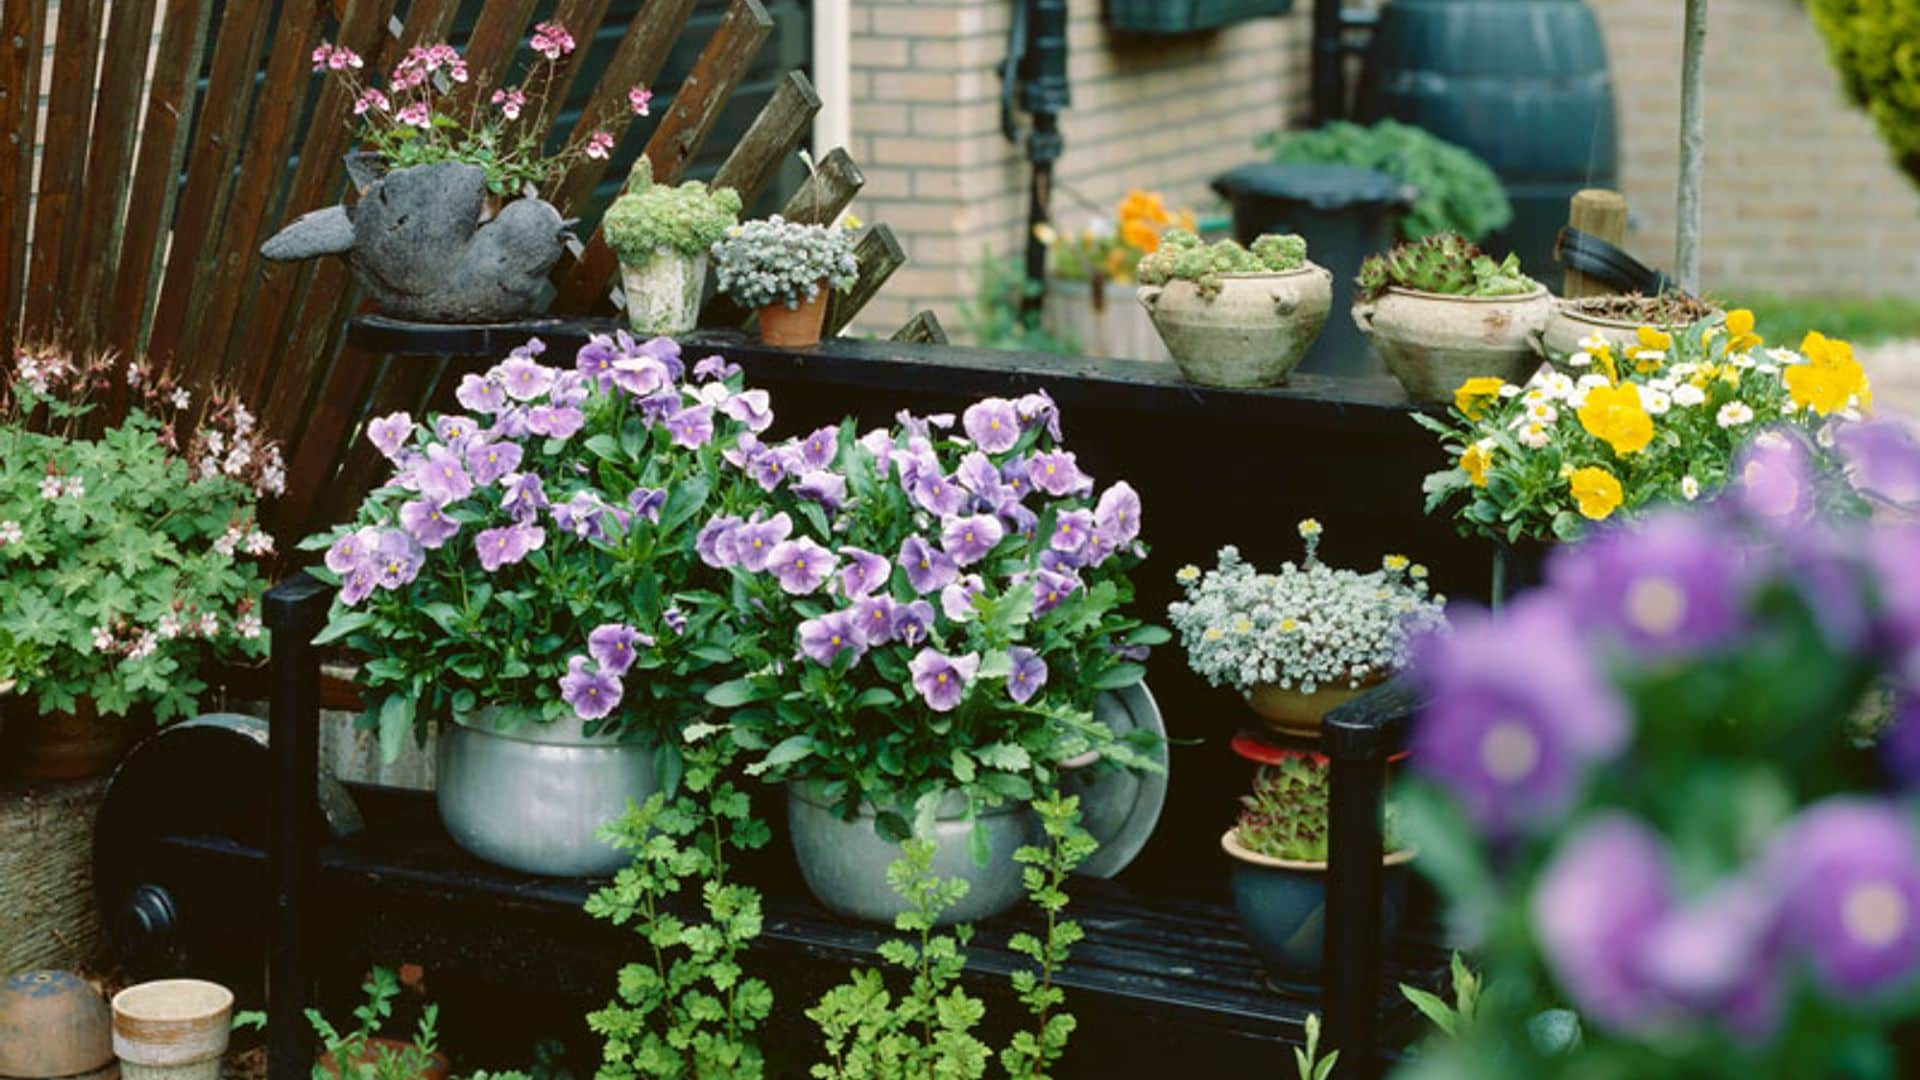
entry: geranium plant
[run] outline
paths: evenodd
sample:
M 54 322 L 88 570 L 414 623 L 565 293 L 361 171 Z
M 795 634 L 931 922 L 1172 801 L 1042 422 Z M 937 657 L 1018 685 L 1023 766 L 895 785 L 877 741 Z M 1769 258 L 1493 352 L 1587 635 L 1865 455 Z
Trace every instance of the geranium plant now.
M 150 706 L 161 721 L 192 714 L 205 685 L 200 669 L 211 656 L 261 657 L 267 646 L 257 605 L 264 584 L 256 561 L 272 552 L 273 540 L 257 523 L 260 500 L 283 489 L 285 476 L 278 447 L 259 431 L 254 416 L 234 398 L 218 395 L 198 401 L 167 374 L 108 356 L 83 360 L 59 349 L 32 347 L 19 351 L 0 396 L 0 693 L 21 694 L 48 712 L 70 712 L 84 700 L 108 715 Z M 115 379 L 125 379 L 127 408 L 115 411 L 106 394 Z
M 1386 554 L 1379 569 L 1365 572 L 1331 567 L 1316 558 L 1323 527 L 1309 518 L 1297 527 L 1306 545 L 1302 563 L 1286 562 L 1277 573 L 1259 573 L 1232 545 L 1220 549 L 1218 566 L 1204 573 L 1196 566 L 1183 567 L 1176 576 L 1187 598 L 1169 606 L 1169 619 L 1181 636 L 1192 669 L 1215 686 L 1231 686 L 1244 693 L 1266 683 L 1311 694 L 1322 686 L 1358 687 L 1382 678 L 1404 666 L 1410 636 L 1443 623 L 1444 596 L 1429 595 L 1426 568 L 1399 554 Z
M 986 398 L 955 417 L 912 417 L 856 437 L 851 423 L 777 445 L 742 444 L 728 458 L 768 492 L 754 514 L 714 516 L 702 529 L 701 558 L 733 575 L 736 608 L 754 613 L 758 627 L 740 651 L 750 674 L 715 689 L 708 701 L 733 708 L 735 735 L 759 758 L 749 768 L 772 779 L 817 780 L 851 815 L 864 799 L 879 809 L 882 832 L 903 839 L 916 810 L 931 814 L 945 792 L 959 790 L 973 808 L 1032 798 L 1049 786 L 1057 762 L 1093 750 L 1135 766 L 1143 758 L 1092 718 L 1095 696 L 1139 682 L 1144 650 L 1168 635 L 1121 612 L 1133 593 L 1127 574 L 1141 559 L 1139 496 L 1123 481 L 1094 496 L 1095 483 L 1063 446 L 1052 399 L 1036 393 L 1018 401 Z
M 1428 511 L 1450 508 L 1461 531 L 1502 540 L 1572 538 L 1592 523 L 1657 504 L 1692 501 L 1723 486 L 1737 451 L 1763 429 L 1777 423 L 1816 435 L 1835 417 L 1855 417 L 1872 403 L 1870 385 L 1847 343 L 1810 333 L 1798 349 L 1764 348 L 1749 311 L 1735 310 L 1721 324 L 1703 323 L 1670 333 L 1643 326 L 1636 343 L 1617 354 L 1604 338 L 1591 337 L 1565 362 L 1578 377 L 1543 368 L 1521 387 L 1490 378 L 1468 380 L 1458 388 L 1447 420 L 1417 414 L 1415 419 L 1438 435 L 1457 465 L 1427 477 Z
M 547 130 L 561 104 L 553 95 L 565 62 L 578 46 L 572 34 L 560 23 L 538 23 L 528 42 L 534 58 L 521 83 L 489 90 L 472 84 L 469 68 L 460 51 L 445 42 L 412 47 L 390 72 L 383 87 L 365 77 L 365 59 L 345 46 L 323 42 L 310 55 L 314 71 L 339 79 L 353 99 L 351 126 L 362 145 L 392 169 L 455 160 L 484 168 L 489 190 L 501 196 L 548 192 L 565 170 L 582 158 L 608 159 L 616 143 L 612 132 L 579 130 L 556 152 L 547 152 Z M 627 105 L 637 117 L 650 115 L 651 91 L 636 85 L 628 90 Z
M 712 356 L 685 370 L 677 345 L 665 338 L 639 343 L 623 334 L 593 337 L 565 370 L 540 362 L 544 346 L 533 341 L 486 373 L 466 375 L 456 394 L 466 412 L 418 421 L 403 412 L 371 420 L 366 435 L 393 464 L 392 478 L 368 496 L 354 521 L 304 544 L 326 550 L 321 575 L 341 586 L 320 642 L 340 642 L 360 654 L 371 722 L 391 756 L 412 727 L 493 710 L 504 719 L 547 723 L 568 716 L 584 721 L 588 734 L 667 735 L 704 710 L 699 695 L 734 658 L 725 581 L 693 555 L 692 535 L 711 514 L 752 502 L 745 477 L 720 461 L 773 421 L 766 392 L 742 388 L 738 369 Z M 677 755 L 676 739 L 660 739 L 662 754 Z
M 791 309 L 819 295 L 822 288 L 843 291 L 851 287 L 858 271 L 851 228 L 791 222 L 776 214 L 767 219 L 752 221 L 731 228 L 725 237 L 713 243 L 711 254 L 719 288 L 746 309 L 783 305 Z

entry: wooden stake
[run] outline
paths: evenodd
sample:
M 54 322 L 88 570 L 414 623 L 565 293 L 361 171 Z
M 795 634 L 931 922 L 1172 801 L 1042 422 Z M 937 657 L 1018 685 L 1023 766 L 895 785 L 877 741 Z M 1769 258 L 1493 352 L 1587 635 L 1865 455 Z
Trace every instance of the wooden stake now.
M 1676 272 L 1681 288 L 1696 295 L 1700 287 L 1701 179 L 1705 145 L 1703 76 L 1708 0 L 1687 0 L 1683 48 L 1679 184 L 1677 196 Z
M 1620 192 L 1604 189 L 1583 189 L 1571 197 L 1569 227 L 1617 246 L 1624 242 L 1628 218 L 1628 202 Z M 1563 295 L 1569 299 L 1607 294 L 1615 291 L 1604 283 L 1569 267 L 1564 274 Z

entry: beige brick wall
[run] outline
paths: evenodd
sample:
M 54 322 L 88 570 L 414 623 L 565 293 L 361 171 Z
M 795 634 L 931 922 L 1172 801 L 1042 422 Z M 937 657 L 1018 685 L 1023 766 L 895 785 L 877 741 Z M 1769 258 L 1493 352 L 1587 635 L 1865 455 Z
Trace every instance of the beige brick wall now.
M 983 250 L 1015 251 L 1024 237 L 1027 169 L 1020 149 L 999 134 L 997 65 L 1004 56 L 1011 6 L 1003 0 L 854 0 L 851 61 L 852 152 L 868 179 L 855 211 L 866 221 L 885 221 L 895 230 L 911 259 L 861 317 L 857 330 L 887 333 L 920 308 L 933 308 L 951 332 L 959 333 L 961 302 L 971 294 Z M 1101 20 L 1101 0 L 1070 0 L 1070 70 L 1073 107 L 1061 118 L 1066 151 L 1057 168 L 1056 217 L 1066 225 L 1079 225 L 1091 212 L 1078 200 L 1109 207 L 1131 186 L 1162 190 L 1173 205 L 1203 206 L 1212 200 L 1209 178 L 1252 157 L 1254 136 L 1298 120 L 1304 106 L 1308 65 L 1306 3 L 1290 17 L 1261 19 L 1190 39 L 1116 38 Z
M 1705 107 L 1708 133 L 1703 210 L 1703 281 L 1709 289 L 1759 289 L 1797 295 L 1912 294 L 1920 289 L 1920 193 L 1892 164 L 1867 115 L 1845 103 L 1821 41 L 1798 0 L 1733 0 L 1712 5 L 1709 22 Z M 1614 74 L 1621 129 L 1623 183 L 1636 221 L 1628 244 L 1643 261 L 1671 268 L 1677 171 L 1679 72 L 1683 5 L 1674 0 L 1588 0 L 1601 19 Z

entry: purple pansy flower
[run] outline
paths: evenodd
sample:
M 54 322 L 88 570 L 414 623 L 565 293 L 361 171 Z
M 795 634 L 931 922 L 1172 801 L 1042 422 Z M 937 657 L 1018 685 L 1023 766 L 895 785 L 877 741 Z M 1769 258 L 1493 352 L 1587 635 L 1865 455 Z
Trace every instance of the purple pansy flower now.
M 614 386 L 635 398 L 645 398 L 673 388 L 673 379 L 667 365 L 655 356 L 642 354 L 621 357 L 613 361 L 611 379 Z
M 877 474 L 882 477 L 887 475 L 889 460 L 894 449 L 893 434 L 886 428 L 875 428 L 860 437 L 858 443 L 873 458 Z
M 1035 538 L 1038 524 L 1038 516 L 1034 511 L 1016 502 L 1009 502 L 1000 508 L 998 515 L 1007 532 L 1017 535 L 1031 543 Z
M 532 434 L 527 421 L 527 409 L 519 406 L 509 406 L 496 415 L 492 426 L 487 433 L 490 437 L 498 439 L 521 440 Z
M 1016 703 L 1025 704 L 1045 685 L 1048 675 L 1048 666 L 1040 654 L 1029 648 L 1016 646 L 1008 650 L 1010 668 L 1007 677 L 1007 687 L 1009 695 Z
M 982 452 L 974 450 L 965 455 L 955 473 L 955 480 L 964 488 L 975 496 L 983 505 L 997 510 L 1012 501 L 1014 497 L 1003 482 L 999 468 Z
M 368 560 L 375 573 L 380 587 L 391 590 L 401 588 L 415 579 L 424 560 L 424 552 L 420 544 L 404 530 L 390 529 L 380 533 Z
M 1451 633 L 1425 635 L 1415 643 L 1411 673 L 1430 695 L 1411 736 L 1415 766 L 1453 791 L 1476 821 L 1495 831 L 1550 826 L 1572 799 L 1588 765 L 1618 755 L 1630 737 L 1630 717 L 1557 595 L 1538 591 L 1524 595 L 1497 614 L 1471 611 L 1455 614 Z
M 379 535 L 373 528 L 362 528 L 338 538 L 327 550 L 324 557 L 324 564 L 331 571 L 344 577 L 357 568 L 367 565 Z
M 860 596 L 854 603 L 852 610 L 855 630 L 868 645 L 875 646 L 891 641 L 895 636 L 896 603 L 890 597 L 883 593 Z
M 654 645 L 654 639 L 623 623 L 606 623 L 595 628 L 588 636 L 588 652 L 601 671 L 617 677 L 625 674 L 634 662 L 637 649 Z
M 1093 533 L 1095 523 L 1093 514 L 1083 509 L 1075 509 L 1062 512 L 1057 516 L 1049 541 L 1050 548 L 1055 551 L 1074 555 L 1082 550 Z
M 1654 515 L 1628 526 L 1604 530 L 1582 544 L 1557 549 L 1549 566 L 1548 580 L 1589 630 L 1595 628 L 1641 656 L 1660 657 L 1697 653 L 1724 644 L 1742 629 L 1750 573 L 1732 538 L 1713 526 L 1710 516 L 1673 511 Z
M 958 566 L 965 567 L 978 562 L 989 554 L 1004 536 L 1004 529 L 999 519 L 989 514 L 977 514 L 972 516 L 950 518 L 945 524 L 942 535 L 942 547 Z
M 637 487 L 628 495 L 628 505 L 633 514 L 655 524 L 659 522 L 661 511 L 667 501 L 668 493 L 666 489 L 657 488 Z
M 473 419 L 464 415 L 454 414 L 439 417 L 434 424 L 436 437 L 456 449 L 460 449 L 478 432 L 478 426 Z
M 896 604 L 894 608 L 892 634 L 894 638 L 907 645 L 914 645 L 927 638 L 935 619 L 935 613 L 931 603 L 925 600 L 915 600 L 910 602 Z
M 792 595 L 805 595 L 818 589 L 832 571 L 837 561 L 832 553 L 809 538 L 801 537 L 782 542 L 771 551 L 767 560 L 767 568 L 778 581 L 783 591 Z
M 829 467 L 838 456 L 838 429 L 832 426 L 825 426 L 816 430 L 802 441 L 799 448 L 802 462 L 810 469 L 824 469 Z
M 688 626 L 688 618 L 684 611 L 677 607 L 669 607 L 662 614 L 662 621 L 674 635 L 684 634 Z
M 545 538 L 545 530 L 539 524 L 517 523 L 513 525 L 484 530 L 475 537 L 476 553 L 484 570 L 490 573 L 496 571 L 502 566 L 518 563 L 532 551 L 543 547 Z
M 792 521 L 785 512 L 778 512 L 771 519 L 761 520 L 757 517 L 733 530 L 731 544 L 736 559 L 744 569 L 756 573 L 766 570 L 773 550 L 788 538 L 792 531 Z
M 1100 537 L 1112 547 L 1123 545 L 1135 539 L 1140 531 L 1141 500 L 1133 488 L 1123 480 L 1112 485 L 1100 496 L 1094 512 L 1094 527 Z
M 968 436 L 979 449 L 991 454 L 1001 453 L 1012 448 L 1018 440 L 1021 432 L 1021 424 L 1013 403 L 1005 399 L 996 397 L 982 400 L 965 409 L 961 422 Z
M 502 508 L 508 511 L 515 521 L 523 524 L 535 520 L 540 512 L 548 508 L 549 504 L 541 477 L 532 473 L 513 473 L 502 478 L 503 495 L 501 502 Z
M 1550 968 L 1577 1011 L 1615 1031 L 1635 1031 L 1659 1019 L 1668 1007 L 1663 996 L 1641 972 L 1638 962 L 1650 933 L 1667 912 L 1672 899 L 1664 851 L 1657 836 L 1643 824 L 1615 811 L 1592 819 L 1562 845 L 1543 872 L 1531 901 L 1531 920 Z
M 472 481 L 457 453 L 448 446 L 434 445 L 429 447 L 424 458 L 413 470 L 414 485 L 420 493 L 442 505 L 458 502 L 472 493 Z
M 351 568 L 344 574 L 339 594 L 342 603 L 350 607 L 357 605 L 368 597 L 378 585 L 378 577 L 371 562 L 364 562 Z
M 1904 420 L 1876 420 L 1835 425 L 1834 444 L 1845 464 L 1848 478 L 1855 488 L 1864 494 L 1908 509 L 1920 505 L 1920 446 Z
M 1776 842 L 1771 861 L 1785 881 L 1784 914 L 1787 940 L 1805 954 L 1821 983 L 1832 993 L 1847 998 L 1869 997 L 1912 982 L 1920 963 L 1920 838 L 1905 810 L 1892 802 L 1853 796 L 1826 799 L 1805 811 Z
M 1813 513 L 1815 501 L 1815 469 L 1811 451 L 1801 439 L 1776 430 L 1762 433 L 1754 438 L 1735 460 L 1728 488 L 1735 506 L 1761 520 L 1773 523 L 1789 523 L 1803 520 Z
M 579 656 L 569 658 L 568 673 L 559 680 L 562 700 L 572 707 L 577 716 L 586 720 L 600 719 L 608 715 L 618 706 L 623 694 L 623 687 L 617 678 L 605 672 L 590 672 L 586 670 L 587 658 Z
M 839 548 L 839 553 L 848 559 L 848 563 L 840 574 L 840 584 L 842 595 L 850 600 L 863 597 L 885 585 L 891 573 L 891 564 L 885 556 L 855 547 L 847 546 Z
M 1058 407 L 1048 392 L 1043 389 L 1023 396 L 1015 401 L 1015 408 L 1022 421 L 1028 423 L 1043 421 L 1049 436 L 1056 444 L 1063 439 Z
M 1869 531 L 1865 539 L 1867 564 L 1875 577 L 1879 594 L 1878 616 L 1873 631 L 1887 666 L 1898 681 L 1911 689 L 1920 689 L 1920 523 L 1903 522 L 1885 524 Z
M 491 485 L 519 467 L 523 457 L 523 449 L 519 444 L 508 441 L 488 441 L 476 439 L 469 442 L 464 453 L 465 463 L 474 484 L 482 486 Z
M 791 470 L 787 452 L 783 449 L 768 448 L 763 450 L 753 457 L 749 467 L 750 474 L 763 491 L 772 492 L 785 480 Z
M 1052 569 L 1038 569 L 1027 578 L 1034 592 L 1032 613 L 1036 618 L 1051 611 L 1081 587 L 1081 581 L 1073 574 Z
M 935 516 L 944 518 L 959 512 L 966 505 L 967 491 L 951 478 L 940 474 L 937 470 L 925 470 L 918 474 L 911 486 L 911 497 L 919 506 Z
M 985 583 L 979 574 L 966 574 L 941 590 L 941 609 L 949 620 L 956 623 L 968 622 L 976 613 L 973 601 L 975 597 L 984 591 Z
M 383 455 L 391 461 L 397 460 L 401 449 L 412 437 L 414 430 L 414 421 L 407 412 L 399 411 L 370 421 L 366 428 L 369 439 Z
M 577 407 L 584 403 L 592 391 L 594 381 L 582 372 L 575 370 L 557 372 L 547 395 L 548 404 L 558 407 Z
M 1055 450 L 1032 455 L 1027 466 L 1027 476 L 1032 485 L 1040 490 L 1057 497 L 1090 491 L 1094 482 L 1078 468 L 1076 454 L 1069 451 Z
M 837 510 L 845 504 L 847 497 L 847 481 L 844 476 L 827 470 L 815 470 L 803 474 L 792 489 L 796 495 L 819 503 L 830 510 Z
M 696 362 L 693 368 L 693 374 L 696 379 L 707 380 L 725 380 L 741 372 L 739 365 L 727 361 L 723 356 L 716 354 L 706 357 Z
M 445 514 L 443 506 L 429 499 L 422 498 L 406 502 L 400 507 L 399 517 L 404 529 L 425 549 L 437 549 L 459 531 L 460 525 Z
M 462 407 L 476 413 L 491 415 L 497 413 L 506 407 L 507 401 L 504 390 L 500 383 L 486 376 L 476 373 L 469 373 L 463 376 L 455 395 L 458 402 Z
M 1782 982 L 1776 956 L 1778 948 L 1779 904 L 1773 884 L 1757 874 L 1747 874 L 1716 885 L 1702 897 L 1663 915 L 1645 934 L 1636 957 L 1636 971 L 1668 999 L 1691 1010 L 1719 1015 L 1730 1029 L 1752 1043 L 1768 1036 L 1777 1018 Z
M 978 670 L 979 658 L 975 652 L 949 658 L 928 647 L 919 651 L 909 664 L 913 684 L 931 709 L 938 712 L 950 711 L 958 705 L 964 696 L 968 685 Z
M 730 418 L 742 424 L 756 434 L 765 431 L 773 422 L 770 397 L 765 390 L 749 389 L 730 397 L 720 409 Z
M 670 388 L 637 399 L 639 411 L 648 424 L 663 423 L 675 414 L 687 407 L 685 399 L 679 390 Z
M 568 406 L 541 406 L 528 409 L 526 422 L 529 432 L 550 438 L 564 440 L 578 432 L 585 422 L 584 414 L 579 408 Z
M 577 492 L 564 503 L 554 505 L 550 512 L 557 525 L 576 536 L 598 542 L 606 542 L 611 538 L 615 527 L 624 530 L 630 521 L 630 514 L 608 505 L 596 492 L 583 490 Z
M 727 515 L 714 517 L 705 524 L 696 537 L 695 545 L 696 553 L 704 564 L 715 569 L 723 569 L 740 563 L 735 548 L 735 534 L 744 522 L 736 516 Z
M 831 666 L 841 654 L 850 652 L 856 661 L 865 651 L 864 636 L 858 631 L 854 614 L 847 610 L 839 610 L 803 622 L 799 628 L 801 651 L 806 657 L 823 666 Z
M 547 393 L 554 379 L 555 370 L 526 357 L 512 357 L 493 368 L 492 376 L 499 381 L 509 396 L 518 401 L 524 402 L 536 399 Z
M 936 592 L 952 582 L 959 572 L 951 557 L 934 548 L 919 536 L 909 536 L 902 544 L 897 559 L 897 564 L 903 568 L 914 591 L 921 595 Z
M 595 382 L 600 389 L 605 390 L 611 388 L 615 361 L 622 355 L 610 336 L 597 334 L 591 336 L 587 344 L 581 347 L 576 354 L 576 368 Z

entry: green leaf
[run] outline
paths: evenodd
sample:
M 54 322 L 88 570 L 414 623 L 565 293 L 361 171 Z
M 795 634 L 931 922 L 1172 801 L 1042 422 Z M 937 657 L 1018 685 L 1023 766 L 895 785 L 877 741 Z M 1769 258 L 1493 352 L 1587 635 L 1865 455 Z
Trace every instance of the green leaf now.
M 742 678 L 718 684 L 707 691 L 705 699 L 708 704 L 722 708 L 733 708 L 763 699 L 764 695 L 752 680 Z
M 749 775 L 759 775 L 770 769 L 794 763 L 812 755 L 814 751 L 813 739 L 808 735 L 800 734 L 790 736 L 775 746 L 759 761 L 747 766 L 746 770 Z
M 1146 666 L 1136 663 L 1128 662 L 1115 665 L 1094 678 L 1091 683 L 1094 688 L 1104 690 L 1120 689 L 1138 684 L 1143 680 L 1146 674 Z
M 1452 1008 L 1435 995 L 1425 990 L 1403 983 L 1398 986 L 1403 997 L 1413 1005 L 1445 1034 L 1453 1037 L 1457 1031 L 1457 1017 Z
M 984 868 L 989 864 L 991 852 L 987 831 L 984 822 L 976 820 L 968 831 L 968 849 L 971 860 L 976 867 Z
M 1131 646 L 1158 646 L 1168 643 L 1173 636 L 1167 628 L 1155 625 L 1146 625 L 1137 628 L 1126 635 L 1122 640 L 1124 644 Z
M 388 696 L 380 707 L 379 720 L 379 739 L 383 762 L 390 764 L 396 761 L 403 747 L 405 739 L 412 730 L 415 714 L 415 701 L 405 693 L 396 693 Z
M 332 643 L 367 626 L 375 620 L 376 616 L 370 611 L 361 610 L 347 612 L 333 618 L 313 640 L 316 645 Z

